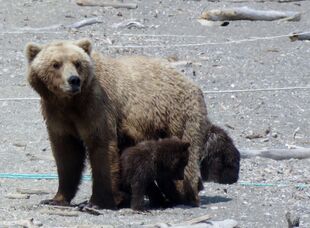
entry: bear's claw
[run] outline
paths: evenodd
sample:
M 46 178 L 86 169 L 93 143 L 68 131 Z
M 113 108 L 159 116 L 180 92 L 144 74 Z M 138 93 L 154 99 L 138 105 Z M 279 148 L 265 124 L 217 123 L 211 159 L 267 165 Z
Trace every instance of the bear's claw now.
M 70 206 L 70 203 L 66 201 L 60 201 L 52 199 L 45 199 L 47 200 L 43 200 L 39 203 L 45 205 L 61 206 Z

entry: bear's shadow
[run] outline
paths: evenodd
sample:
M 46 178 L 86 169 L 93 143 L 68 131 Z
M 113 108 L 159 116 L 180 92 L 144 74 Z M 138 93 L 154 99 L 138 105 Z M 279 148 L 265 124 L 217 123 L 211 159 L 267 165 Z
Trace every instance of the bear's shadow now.
M 200 196 L 200 203 L 201 207 L 203 205 L 214 204 L 228 202 L 232 200 L 232 198 L 225 197 L 221 196 Z
M 200 196 L 200 207 L 204 207 L 203 208 L 207 205 L 213 204 L 222 203 L 228 202 L 232 200 L 232 198 L 225 197 L 219 196 Z M 183 205 L 177 205 L 172 208 L 184 208 L 182 209 L 192 208 L 191 206 Z

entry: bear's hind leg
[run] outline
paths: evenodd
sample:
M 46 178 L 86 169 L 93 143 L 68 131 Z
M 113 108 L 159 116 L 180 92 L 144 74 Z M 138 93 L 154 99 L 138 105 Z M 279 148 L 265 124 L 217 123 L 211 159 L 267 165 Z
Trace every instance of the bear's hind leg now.
M 85 150 L 83 143 L 78 139 L 74 137 L 68 135 L 64 135 L 60 136 L 49 132 L 50 139 L 53 153 L 56 162 L 59 180 L 59 185 L 57 193 L 53 199 L 49 199 L 41 201 L 41 204 L 57 205 L 64 206 L 69 205 L 76 193 L 80 182 L 82 173 L 84 167 L 85 155 L 86 157 Z

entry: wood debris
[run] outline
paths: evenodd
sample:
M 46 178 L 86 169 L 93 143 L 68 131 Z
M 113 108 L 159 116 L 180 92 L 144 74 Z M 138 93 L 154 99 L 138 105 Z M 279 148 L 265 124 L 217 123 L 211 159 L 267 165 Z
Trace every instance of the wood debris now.
M 219 9 L 207 10 L 202 13 L 201 19 L 203 19 L 213 21 L 219 21 L 246 20 L 259 20 L 270 21 L 282 19 L 285 19 L 289 21 L 299 21 L 301 18 L 301 14 L 300 12 L 290 11 L 286 11 L 264 10 L 258 10 L 254 9 L 244 6 L 245 7 L 227 8 L 223 9 Z
M 97 0 L 76 0 L 76 4 L 80 5 L 81 6 L 94 6 L 107 7 L 120 8 L 135 9 L 139 6 L 135 3 L 128 3 L 115 1 Z
M 30 197 L 29 195 L 16 193 L 10 193 L 5 196 L 5 197 L 9 199 L 29 199 Z
M 289 37 L 292 42 L 299 40 L 300 41 L 310 40 L 310 33 L 303 33 L 297 34 L 299 33 L 294 33 L 290 36 Z
M 50 192 L 43 190 L 39 189 L 35 189 L 21 188 L 17 188 L 16 191 L 21 194 L 27 194 L 42 195 L 49 194 Z
M 101 18 L 97 17 L 92 17 L 94 18 L 90 18 L 79 21 L 67 26 L 64 27 L 69 28 L 77 29 L 85 26 L 86 26 L 98 23 L 103 23 L 103 20 Z
M 239 150 L 241 155 L 241 158 L 249 158 L 258 156 L 259 157 L 269 158 L 274 160 L 278 160 L 297 159 L 305 159 L 310 158 L 310 148 L 298 147 L 297 148 L 291 149 L 271 149 L 251 150 Z

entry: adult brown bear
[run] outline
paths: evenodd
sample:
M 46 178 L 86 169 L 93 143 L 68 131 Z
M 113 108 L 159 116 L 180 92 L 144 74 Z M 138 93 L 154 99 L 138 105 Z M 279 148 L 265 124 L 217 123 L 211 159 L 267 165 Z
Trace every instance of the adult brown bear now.
M 41 96 L 42 113 L 45 119 L 53 153 L 55 158 L 59 177 L 59 190 L 53 199 L 43 201 L 43 203 L 63 205 L 69 204 L 76 193 L 81 178 L 87 151 L 92 169 L 93 184 L 92 195 L 88 204 L 104 208 L 115 208 L 121 200 L 119 193 L 119 147 L 126 147 L 128 143 L 135 144 L 144 140 L 175 136 L 190 143 L 188 164 L 185 170 L 185 181 L 168 183 L 163 186 L 170 186 L 168 191 L 175 192 L 172 196 L 175 203 L 182 203 L 190 205 L 199 205 L 198 193 L 202 186 L 201 182 L 200 167 L 207 181 L 210 172 L 218 174 L 229 173 L 229 181 L 222 178 L 212 178 L 211 180 L 234 183 L 238 178 L 240 156 L 232 141 L 222 129 L 213 127 L 207 117 L 207 112 L 203 94 L 200 88 L 175 70 L 166 65 L 162 61 L 144 57 L 124 57 L 116 59 L 105 57 L 96 52 L 92 52 L 91 42 L 86 39 L 75 41 L 57 41 L 44 45 L 28 44 L 26 48 L 26 54 L 28 61 L 28 80 L 33 89 Z M 211 143 L 207 143 L 210 138 Z M 215 165 L 211 164 L 216 161 Z

